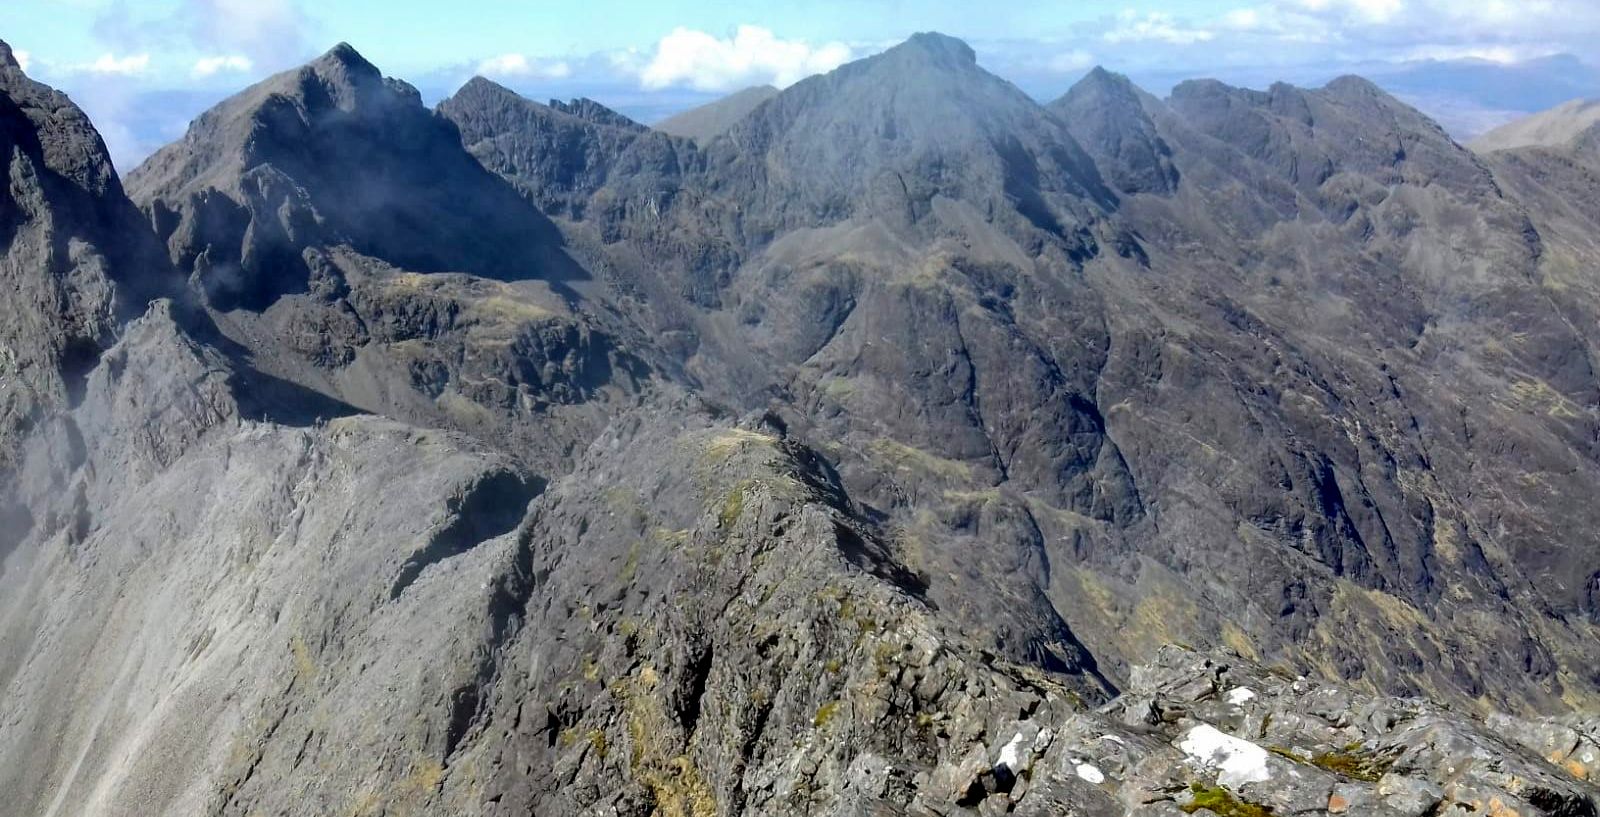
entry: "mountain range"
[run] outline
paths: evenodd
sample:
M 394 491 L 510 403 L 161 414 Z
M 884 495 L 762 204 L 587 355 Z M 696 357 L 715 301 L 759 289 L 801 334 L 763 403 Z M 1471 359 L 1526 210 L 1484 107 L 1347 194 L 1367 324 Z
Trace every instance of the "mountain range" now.
M 921 33 L 899 46 L 781 90 L 758 90 L 653 130 L 589 99 L 541 104 L 479 77 L 433 108 L 346 45 L 226 99 L 123 178 L 88 118 L 0 49 L 0 270 L 11 291 L 0 319 L 0 787 L 17 815 L 576 814 L 1594 815 L 1600 792 L 1600 506 L 1600 126 L 1575 105 L 1464 146 L 1428 117 L 1363 78 L 1254 90 L 1190 80 L 1162 99 L 1101 68 L 1046 105 L 983 69 L 965 42 Z

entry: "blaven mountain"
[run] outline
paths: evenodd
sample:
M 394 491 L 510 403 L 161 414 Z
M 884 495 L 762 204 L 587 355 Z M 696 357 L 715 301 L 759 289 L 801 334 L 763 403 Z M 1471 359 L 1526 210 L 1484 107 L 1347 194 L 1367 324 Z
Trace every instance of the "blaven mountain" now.
M 432 110 L 348 46 L 245 90 L 195 120 L 187 135 L 120 179 L 90 122 L 62 95 L 29 79 L 0 45 L 0 271 L 9 288 L 0 324 L 0 812 L 21 815 L 1141 815 L 1595 815 L 1600 753 L 1600 138 L 1593 126 L 1526 126 L 1543 137 L 1476 153 L 1364 79 L 1255 91 L 1198 80 L 1160 99 L 1098 68 L 1048 106 L 983 70 L 961 41 L 927 34 L 778 92 L 758 89 L 658 131 L 587 100 L 539 104 L 478 78 Z

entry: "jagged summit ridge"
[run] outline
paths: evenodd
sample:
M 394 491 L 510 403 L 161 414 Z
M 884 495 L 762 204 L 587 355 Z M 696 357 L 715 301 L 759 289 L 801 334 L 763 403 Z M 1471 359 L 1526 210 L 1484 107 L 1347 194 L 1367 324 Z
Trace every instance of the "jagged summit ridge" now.
M 553 215 L 582 216 L 588 198 L 612 180 L 615 169 L 626 166 L 645 184 L 652 184 L 650 171 L 672 169 L 673 139 L 647 128 L 589 99 L 536 103 L 491 80 L 476 76 L 438 106 L 437 112 L 459 128 L 462 142 L 481 165 L 507 176 L 530 201 Z

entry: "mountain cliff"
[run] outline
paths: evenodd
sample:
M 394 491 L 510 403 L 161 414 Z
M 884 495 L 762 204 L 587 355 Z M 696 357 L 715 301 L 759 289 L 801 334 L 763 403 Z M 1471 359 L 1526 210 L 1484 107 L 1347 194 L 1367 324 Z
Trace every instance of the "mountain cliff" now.
M 1600 164 L 1587 142 L 1477 154 L 1363 79 L 1259 91 L 1194 81 L 1162 100 L 1101 69 L 1046 106 L 982 69 L 960 40 L 928 34 L 773 94 L 706 140 L 649 130 L 589 100 L 541 105 L 478 78 L 433 110 L 346 45 L 229 98 L 120 183 L 88 119 L 0 52 L 0 133 L 11 184 L 0 196 L 0 272 L 19 296 L 1 310 L 5 533 L 0 550 L 0 787 L 20 814 L 1140 815 L 1594 815 L 1600 744 L 1600 551 L 1597 352 Z
M 0 265 L 7 283 L 7 295 L 0 306 L 0 473 L 15 469 L 21 439 L 36 422 L 81 398 L 83 380 L 101 351 L 113 341 L 117 325 L 153 297 L 178 291 L 151 236 L 139 227 L 140 216 L 127 200 L 100 138 L 86 116 L 63 95 L 26 77 L 8 46 L 0 42 L 0 160 L 7 184 L 0 191 Z

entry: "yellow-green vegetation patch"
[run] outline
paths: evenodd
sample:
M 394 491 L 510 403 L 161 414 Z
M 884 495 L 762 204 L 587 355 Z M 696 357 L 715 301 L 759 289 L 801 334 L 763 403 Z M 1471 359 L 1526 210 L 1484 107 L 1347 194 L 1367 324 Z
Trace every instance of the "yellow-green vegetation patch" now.
M 1315 754 L 1309 761 L 1314 765 L 1349 779 L 1366 782 L 1376 782 L 1382 778 L 1394 764 L 1395 758 L 1391 755 L 1374 752 L 1361 751 L 1358 744 L 1341 750 Z
M 483 323 L 500 324 L 523 324 L 544 320 L 556 314 L 552 309 L 533 300 L 529 294 L 508 283 L 481 279 L 464 279 L 458 276 L 414 273 L 407 272 L 397 274 L 385 280 L 388 290 L 410 293 L 421 293 L 460 304 L 469 316 Z
M 870 456 L 878 462 L 898 470 L 950 480 L 970 480 L 972 476 L 971 467 L 966 463 L 941 457 L 931 453 L 888 438 L 877 438 L 868 443 L 867 450 Z
M 656 817 L 715 817 L 718 811 L 714 792 L 690 757 L 677 752 L 678 748 L 669 736 L 673 734 L 662 703 L 657 694 L 661 679 L 653 667 L 645 664 L 631 681 L 623 680 L 613 687 L 623 702 L 630 748 L 629 767 L 631 775 L 650 792 Z
M 820 385 L 822 393 L 836 402 L 842 402 L 851 398 L 857 392 L 857 387 L 850 378 L 831 376 L 822 381 Z
M 403 790 L 407 789 L 416 793 L 424 793 L 437 790 L 444 776 L 444 768 L 441 763 L 431 758 L 419 757 L 413 763 L 409 773 L 400 785 Z
M 1298 753 L 1294 750 L 1283 746 L 1267 746 L 1266 749 L 1272 753 L 1297 763 L 1306 763 L 1309 759 L 1305 756 Z
M 773 448 L 776 442 L 775 438 L 745 429 L 728 428 L 720 430 L 709 437 L 704 446 L 704 453 L 710 459 L 721 462 L 725 462 L 736 454 L 753 447 L 761 447 L 769 450 Z
M 1517 405 L 1532 409 L 1541 409 L 1551 416 L 1564 419 L 1572 419 L 1580 415 L 1574 403 L 1543 380 L 1529 379 L 1515 382 L 1510 386 L 1510 395 Z
M 1253 661 L 1261 661 L 1261 656 L 1253 639 L 1236 624 L 1230 621 L 1223 621 L 1221 639 L 1223 644 L 1238 653 L 1242 656 Z
M 491 410 L 455 389 L 451 388 L 441 392 L 435 400 L 435 405 L 453 419 L 465 423 L 493 424 L 497 416 Z
M 294 665 L 297 676 L 308 681 L 314 679 L 317 674 L 317 669 L 309 648 L 303 637 L 299 635 L 291 637 L 290 646 Z
M 481 317 L 495 322 L 510 323 L 531 323 L 551 317 L 554 313 L 540 305 L 503 294 L 496 294 L 481 299 L 474 304 L 477 314 Z
M 947 501 L 955 503 L 962 503 L 981 504 L 1000 500 L 1002 495 L 998 487 L 975 491 L 949 490 L 944 492 L 944 496 Z
M 817 728 L 822 728 L 832 721 L 838 713 L 841 707 L 841 701 L 834 700 L 826 702 L 819 707 L 813 718 L 813 725 Z
M 630 585 L 636 577 L 641 555 L 641 542 L 635 541 L 630 546 L 618 576 L 621 583 Z
M 750 489 L 751 485 L 750 481 L 743 481 L 734 486 L 725 498 L 718 516 L 719 529 L 725 531 L 731 528 L 738 520 L 743 512 L 746 492 Z
M 1222 817 L 1275 817 L 1274 812 L 1266 806 L 1238 799 L 1230 792 L 1220 786 L 1206 786 L 1196 783 L 1191 786 L 1192 800 L 1179 808 L 1187 814 L 1195 814 L 1204 808 Z

